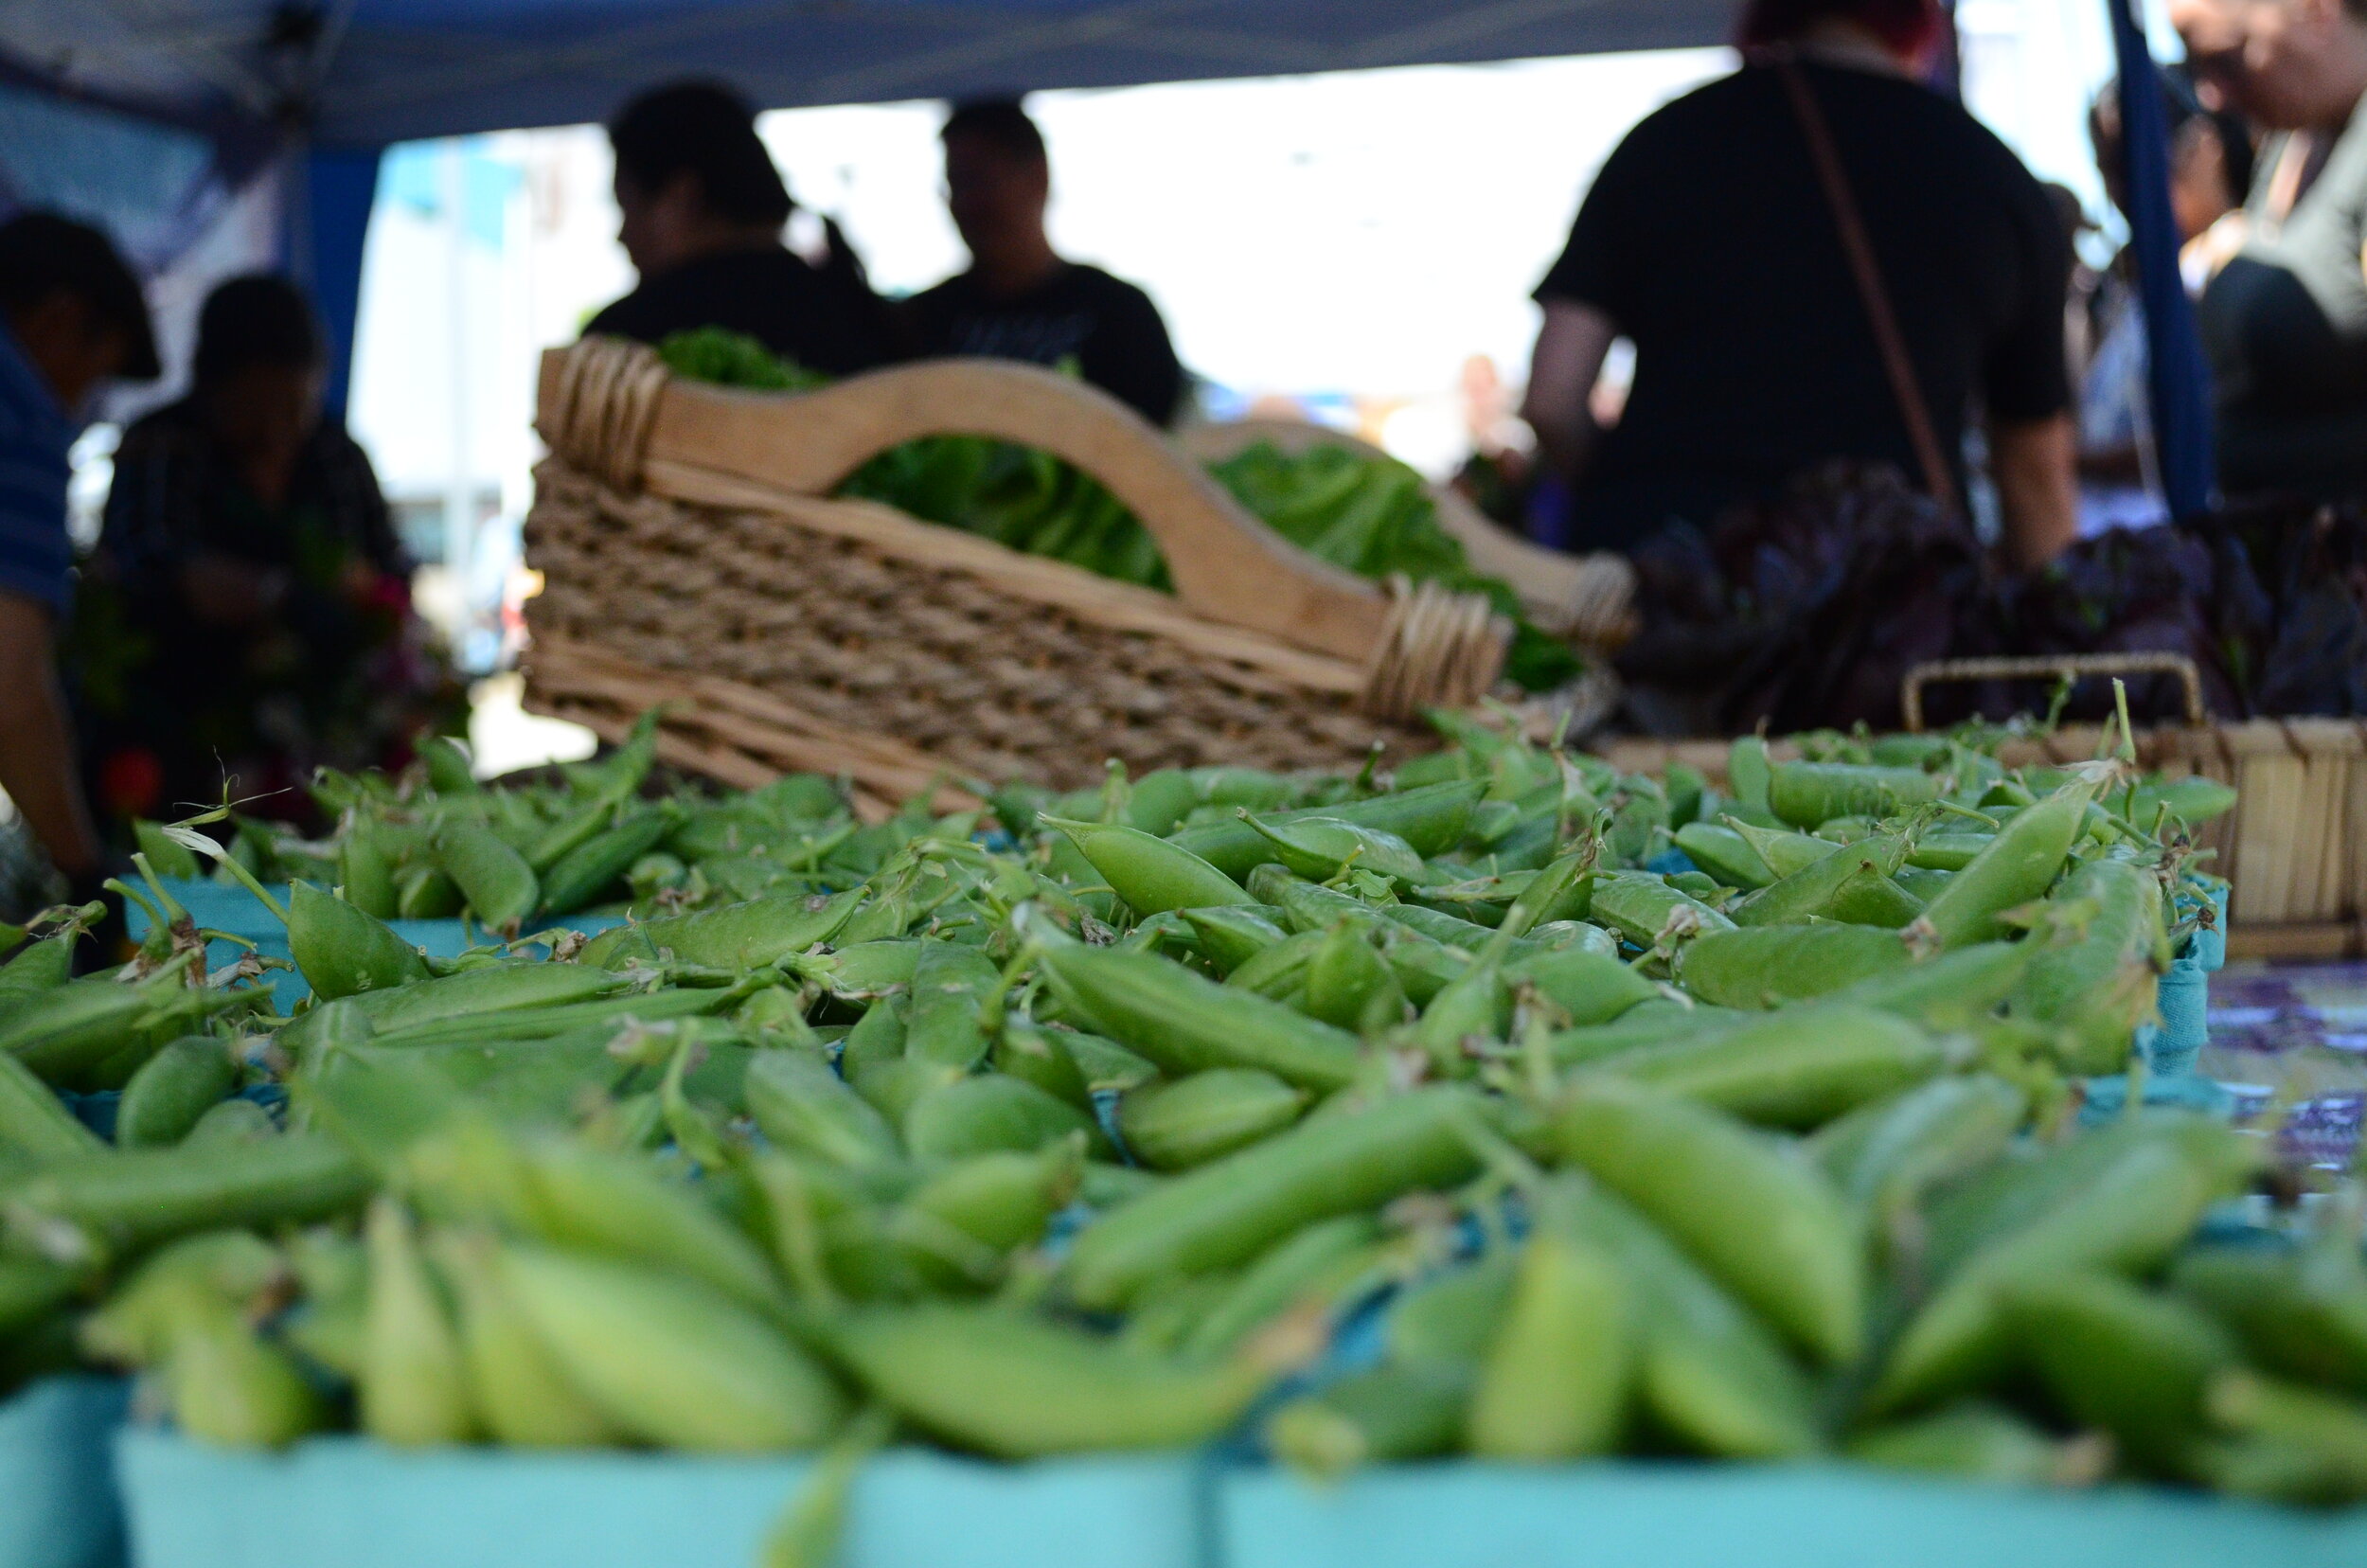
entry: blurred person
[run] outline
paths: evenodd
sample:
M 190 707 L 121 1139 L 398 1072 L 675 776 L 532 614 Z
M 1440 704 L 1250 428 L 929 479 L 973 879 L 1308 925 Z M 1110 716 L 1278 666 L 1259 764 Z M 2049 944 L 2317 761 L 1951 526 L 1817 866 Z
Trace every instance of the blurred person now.
M 1002 357 L 1049 366 L 1072 364 L 1082 379 L 1118 398 L 1157 426 L 1172 424 L 1184 396 L 1184 377 L 1159 312 L 1144 291 L 1091 265 L 1067 261 L 1053 249 L 1044 225 L 1051 187 L 1047 152 L 1040 131 L 1015 99 L 965 103 L 954 108 L 942 130 L 949 210 L 971 257 L 971 268 L 916 296 L 907 306 L 916 346 L 923 355 Z
M 2082 271 L 2074 294 L 2081 478 L 2080 532 L 2087 536 L 2112 526 L 2143 526 L 2166 520 L 2150 422 L 2149 349 L 2132 248 L 2125 247 L 2103 269 Z M 2209 112 L 2181 75 L 2163 76 L 2170 149 L 2170 196 L 2189 289 L 2198 289 L 2208 275 L 2208 250 L 2220 221 L 2238 211 L 2252 179 L 2253 151 L 2247 127 L 2234 114 Z M 2125 150 L 2118 84 L 2108 84 L 2090 109 L 2090 136 L 2108 198 L 2124 213 L 2127 212 Z
M 2367 497 L 2367 0 L 2250 0 L 2242 10 L 2243 46 L 2237 105 L 2264 129 L 2284 134 L 2264 153 L 2237 247 L 2204 288 L 2198 317 L 2213 374 L 2221 484 L 2231 495 L 2281 494 L 2314 500 Z
M 885 306 L 869 288 L 859 260 L 833 222 L 824 221 L 828 258 L 819 268 L 787 248 L 781 236 L 795 205 L 756 132 L 751 105 L 722 84 L 693 80 L 659 87 L 631 100 L 608 128 L 615 161 L 614 192 L 622 215 L 619 238 L 639 276 L 638 287 L 587 322 L 585 334 L 612 334 L 654 344 L 678 331 L 714 326 L 755 337 L 774 352 L 809 369 L 838 377 L 875 367 L 894 358 Z
M 2166 18 L 2184 45 L 2186 65 L 2201 106 L 2214 113 L 2240 112 L 2245 45 L 2244 12 L 2252 0 L 2169 0 Z
M 306 295 L 285 277 L 254 274 L 219 284 L 201 308 L 188 395 L 134 421 L 118 445 L 100 535 L 76 610 L 77 686 L 97 804 L 106 817 L 151 816 L 234 792 L 261 814 L 307 823 L 311 808 L 302 789 L 316 766 L 398 765 L 453 692 L 410 611 L 406 560 L 368 458 L 339 423 L 322 417 L 325 339 Z
M 1705 527 L 1728 508 L 1774 497 L 1794 476 L 1841 459 L 1893 465 L 1920 488 L 1963 491 L 1963 428 L 1976 397 L 1984 412 L 2008 557 L 2026 569 L 2049 561 L 2075 536 L 2074 443 L 2064 352 L 2069 249 L 2043 190 L 2009 151 L 1958 105 L 1917 82 L 1943 26 L 1937 0 L 1753 0 L 1739 29 L 1751 63 L 1647 116 L 1610 157 L 1583 204 L 1566 250 L 1536 292 L 1544 313 L 1523 410 L 1548 460 L 1574 482 L 1574 545 L 1628 550 L 1673 519 Z M 1922 442 L 1885 353 L 1779 60 L 1793 62 L 1826 126 L 1887 294 L 1931 440 Z M 1613 340 L 1626 335 L 1636 347 L 1635 383 L 1617 428 L 1602 431 L 1588 404 Z
M 96 393 L 112 379 L 152 380 L 159 370 L 150 319 L 139 284 L 108 238 L 94 228 L 45 213 L 26 213 L 0 224 L 0 784 L 80 902 L 95 898 L 109 870 L 107 854 L 87 811 L 58 665 L 57 641 L 75 591 L 66 519 L 70 452 Z

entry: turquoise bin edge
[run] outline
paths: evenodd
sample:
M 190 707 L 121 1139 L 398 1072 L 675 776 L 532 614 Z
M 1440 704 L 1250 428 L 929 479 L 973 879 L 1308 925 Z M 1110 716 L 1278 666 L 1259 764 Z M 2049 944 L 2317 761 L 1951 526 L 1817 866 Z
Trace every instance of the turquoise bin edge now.
M 119 1378 L 73 1374 L 39 1380 L 0 1403 L 0 1568 L 122 1568 L 126 1561 L 122 1513 L 111 1443 L 128 1410 L 130 1382 Z

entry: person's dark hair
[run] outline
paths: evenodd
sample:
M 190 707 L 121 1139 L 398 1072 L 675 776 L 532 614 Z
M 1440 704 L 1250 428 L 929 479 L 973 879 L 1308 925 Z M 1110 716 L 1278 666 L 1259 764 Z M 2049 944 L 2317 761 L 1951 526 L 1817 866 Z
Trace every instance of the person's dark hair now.
M 1736 44 L 1745 49 L 1796 43 L 1822 21 L 1843 21 L 1867 28 L 1891 48 L 1908 52 L 1925 45 L 1944 21 L 1936 0 L 1747 0 L 1737 27 Z
M 2256 151 L 2245 120 L 2231 112 L 2210 110 L 2202 104 L 2187 76 L 2179 70 L 2162 72 L 2167 133 L 2174 143 L 2198 121 L 2220 147 L 2230 203 L 2240 206 L 2248 195 L 2254 176 Z M 2117 169 L 2125 154 L 2118 81 L 2109 80 L 2090 107 L 2090 135 L 2100 167 Z
M 970 136 L 1013 158 L 1042 163 L 1047 157 L 1046 147 L 1041 132 L 1017 98 L 960 102 L 953 108 L 940 133 L 941 140 L 949 143 L 957 136 Z
M 31 210 L 0 222 L 0 310 L 12 313 L 31 309 L 61 291 L 83 301 L 99 319 L 123 333 L 128 342 L 122 379 L 147 382 L 161 374 L 149 312 L 139 282 L 107 236 L 97 228 L 50 213 Z
M 325 338 L 310 300 L 295 283 L 278 275 L 258 274 L 237 276 L 217 286 L 205 299 L 200 313 L 191 374 L 198 383 L 217 383 L 249 367 L 312 369 L 325 363 Z
M 608 127 L 617 169 L 636 186 L 654 194 L 678 175 L 688 173 L 698 181 L 703 204 L 711 215 L 734 223 L 778 225 L 786 223 L 794 204 L 756 130 L 754 108 L 732 89 L 715 81 L 686 80 L 650 90 L 631 100 Z

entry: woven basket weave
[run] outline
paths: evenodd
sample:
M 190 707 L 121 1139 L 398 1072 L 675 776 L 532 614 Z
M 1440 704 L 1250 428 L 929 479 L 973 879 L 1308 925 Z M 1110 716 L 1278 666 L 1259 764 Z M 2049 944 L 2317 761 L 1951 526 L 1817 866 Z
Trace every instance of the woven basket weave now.
M 1285 769 L 1351 765 L 1378 739 L 1399 755 L 1433 742 L 1417 720 L 1423 707 L 1469 705 L 1490 691 L 1508 631 L 1482 599 L 1398 582 L 1377 590 L 1294 550 L 1243 513 L 1122 406 L 1073 382 L 1020 366 L 952 364 L 880 372 L 809 395 L 750 395 L 672 382 L 649 349 L 597 338 L 546 356 L 539 426 L 550 447 L 526 526 L 527 559 L 545 585 L 528 605 L 530 704 L 614 736 L 650 703 L 667 704 L 662 738 L 669 761 L 741 785 L 793 768 L 847 775 L 875 804 L 947 780 L 1032 778 L 1062 788 L 1091 784 L 1110 757 L 1135 770 L 1225 761 Z M 926 434 L 974 434 L 1025 441 L 1079 464 L 1136 511 L 1166 552 L 1179 594 L 1145 591 L 871 505 L 820 495 L 878 450 Z

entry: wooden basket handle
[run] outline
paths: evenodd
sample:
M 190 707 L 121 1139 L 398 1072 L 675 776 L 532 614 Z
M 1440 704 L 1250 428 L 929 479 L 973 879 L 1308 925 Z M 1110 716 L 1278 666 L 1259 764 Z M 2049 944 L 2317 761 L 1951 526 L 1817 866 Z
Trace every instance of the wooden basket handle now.
M 1105 486 L 1140 519 L 1161 547 L 1181 601 L 1198 614 L 1366 665 L 1381 657 L 1397 623 L 1388 595 L 1364 580 L 1295 549 L 1252 517 L 1127 406 L 1075 379 L 1027 365 L 978 359 L 934 361 L 868 372 L 810 393 L 754 393 L 669 377 L 645 347 L 594 339 L 543 357 L 538 428 L 555 453 L 620 488 L 666 491 L 669 467 L 723 472 L 795 494 L 824 496 L 873 456 L 912 439 L 943 434 L 986 437 L 1036 447 L 1066 460 Z
M 1990 657 L 1928 662 L 1912 667 L 1901 681 L 1901 712 L 1908 732 L 1919 732 L 1923 727 L 1922 692 L 1927 685 L 1994 679 L 2070 679 L 2107 674 L 2168 673 L 2179 675 L 2184 691 L 2188 725 L 2205 725 L 2209 717 L 2198 667 L 2192 657 L 2172 651 L 2127 651 Z

